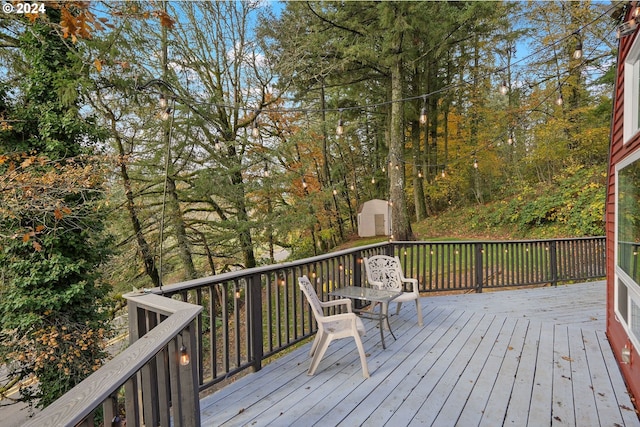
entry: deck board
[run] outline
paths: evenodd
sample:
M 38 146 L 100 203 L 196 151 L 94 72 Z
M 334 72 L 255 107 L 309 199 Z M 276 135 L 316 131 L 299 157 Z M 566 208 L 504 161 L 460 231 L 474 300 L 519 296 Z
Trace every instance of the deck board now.
M 548 395 L 550 389 L 552 391 L 553 377 L 553 370 L 548 367 L 553 366 L 554 346 L 554 325 L 546 322 L 541 324 L 537 357 L 535 364 L 535 374 L 534 381 L 532 385 L 532 392 L 530 406 L 527 411 L 528 415 L 526 424 L 535 425 L 538 414 L 549 414 L 552 410 L 552 402 Z
M 638 419 L 605 335 L 605 282 L 594 283 L 474 294 L 421 297 L 424 327 L 417 327 L 415 306 L 404 304 L 399 315 L 390 316 L 396 341 L 386 332 L 387 349 L 382 349 L 379 333 L 374 322 L 365 320 L 368 329 L 363 341 L 372 378 L 362 378 L 358 355 L 352 338 L 332 342 L 315 375 L 307 376 L 309 343 L 201 400 L 202 426 L 399 426 L 420 425 L 443 426 L 538 426 L 542 425 L 575 426 L 640 426 Z
M 507 351 L 507 345 L 502 345 L 502 343 L 508 343 L 513 333 L 516 326 L 517 320 L 512 318 L 505 318 L 505 319 L 491 352 L 483 366 L 479 377 L 467 399 L 457 421 L 459 425 L 468 425 L 470 426 L 479 425 L 489 401 L 489 394 L 487 391 L 493 389 L 495 385 Z
M 568 328 L 559 326 L 555 328 L 554 339 L 554 355 L 553 366 L 549 367 L 553 369 L 554 375 L 552 393 L 552 412 L 551 425 L 576 425 L 570 421 L 574 418 L 573 397 L 573 391 L 571 381 L 571 377 L 570 356 L 568 342 Z

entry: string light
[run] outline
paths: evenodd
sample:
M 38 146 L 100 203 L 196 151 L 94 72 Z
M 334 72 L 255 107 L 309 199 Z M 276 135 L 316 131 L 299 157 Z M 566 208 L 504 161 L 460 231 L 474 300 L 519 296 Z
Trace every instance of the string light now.
M 167 109 L 165 108 L 169 105 L 168 104 L 167 100 L 164 94 L 160 94 L 159 101 L 159 107 L 162 109 Z
M 580 38 L 579 34 L 577 34 L 578 39 L 575 50 L 573 54 L 573 58 L 577 60 L 582 58 L 583 54 L 582 42 Z
M 166 107 L 160 114 L 160 118 L 164 121 L 168 120 L 170 116 L 172 111 L 171 108 Z
M 341 113 L 345 110 L 366 110 L 384 106 L 398 102 L 404 102 L 421 99 L 426 102 L 426 98 L 464 86 L 469 85 L 469 82 L 463 81 L 463 82 L 452 84 L 426 94 L 419 95 L 395 100 L 390 100 L 382 102 L 350 107 L 333 108 L 325 109 L 291 108 L 270 108 L 268 111 L 286 113 L 302 112 L 306 113 L 336 111 Z M 510 64 L 512 66 L 520 63 L 564 41 L 568 38 L 573 36 L 603 18 L 608 16 L 611 11 L 615 9 L 618 5 L 614 3 L 593 20 L 583 25 L 579 30 L 559 39 L 548 45 L 543 46 L 536 51 Z M 220 108 L 247 110 L 253 109 L 242 105 L 234 104 L 203 102 L 199 102 L 191 101 L 192 105 L 212 106 Z M 629 22 L 633 21 L 634 28 L 637 25 L 636 21 L 640 16 L 640 7 L 636 7 Z M 501 93 L 506 90 L 505 94 L 508 93 L 508 88 L 504 79 L 500 87 Z M 154 79 L 154 81 L 159 81 L 159 79 Z M 504 71 L 504 69 L 498 71 Z
M 470 83 L 462 80 L 462 82 L 450 85 L 429 93 L 396 100 L 387 101 L 379 103 L 356 106 L 344 108 L 334 109 L 279 108 L 271 109 L 268 111 L 279 112 L 304 112 L 339 111 L 340 115 L 336 132 L 340 137 L 344 132 L 344 123 L 342 116 L 344 110 L 365 110 L 387 105 L 397 102 L 404 102 L 422 98 L 423 102 L 420 117 L 420 122 L 425 123 L 427 119 L 426 110 L 426 102 L 428 97 L 460 87 L 468 85 Z M 510 64 L 512 66 L 542 52 L 574 35 L 579 37 L 579 30 L 548 45 L 542 47 L 528 56 Z M 236 104 L 206 103 L 196 103 L 199 105 L 212 105 L 221 108 L 227 108 L 244 110 L 248 110 L 249 108 Z M 251 131 L 252 136 L 256 137 L 260 135 L 257 117 L 259 110 L 254 110 L 256 114 Z M 638 17 L 640 14 L 640 7 L 635 7 L 630 21 L 635 29 L 637 26 Z M 593 24 L 604 16 L 608 16 L 608 12 L 615 6 L 613 6 L 590 22 L 582 26 L 581 30 Z M 499 90 L 501 94 L 505 95 L 510 91 L 506 81 L 503 77 Z M 163 120 L 167 120 L 172 112 L 171 109 L 164 109 L 160 115 Z M 582 40 L 579 38 L 575 48 L 574 57 L 578 55 L 577 51 L 582 51 L 577 47 L 582 47 Z M 559 106 L 563 104 L 562 94 L 559 86 L 559 95 L 555 102 Z M 160 105 L 165 105 L 168 101 L 161 93 L 160 98 Z M 215 146 L 216 150 L 222 149 L 220 142 L 216 139 Z M 511 145 L 513 142 L 513 136 L 509 135 L 508 141 Z M 303 178 L 302 185 L 306 190 L 307 184 Z M 478 168 L 477 158 L 474 162 L 474 168 Z M 375 177 L 372 177 L 371 181 L 372 185 L 376 183 Z M 445 177 L 445 170 L 442 168 L 442 176 Z M 268 172 L 265 168 L 264 176 L 268 176 Z M 355 191 L 355 186 L 351 184 L 350 188 Z M 399 168 L 398 163 L 394 167 Z M 419 175 L 423 174 L 419 171 Z M 384 165 L 382 168 L 385 171 Z
M 183 344 L 180 348 L 179 353 L 180 351 L 179 359 L 179 363 L 181 366 L 185 366 L 189 365 L 190 361 L 190 358 L 186 348 Z
M 478 163 L 477 159 L 474 159 L 473 167 L 476 169 L 478 169 Z
M 254 117 L 251 133 L 254 138 L 255 138 L 259 137 L 260 133 L 258 123 L 258 117 L 259 111 L 256 110 L 255 113 L 255 119 Z
M 422 107 L 420 116 L 419 120 L 422 125 L 426 124 L 427 120 L 427 110 L 426 106 L 427 98 L 425 95 L 423 98 L 423 107 Z
M 621 38 L 633 34 L 637 28 L 638 18 L 640 14 L 640 7 L 636 7 L 633 11 L 629 20 L 619 25 L 616 30 L 616 38 Z
M 562 106 L 564 101 L 563 102 L 563 97 L 561 92 L 561 88 L 559 86 L 558 91 L 558 96 L 555 101 L 556 105 L 561 106 Z
M 503 78 L 503 80 L 499 88 L 499 91 L 501 95 L 507 95 L 508 91 L 508 88 L 505 80 Z
M 339 112 L 340 112 L 340 116 L 338 122 L 338 124 L 336 128 L 336 135 L 339 136 L 339 137 L 343 135 L 344 131 L 344 125 L 342 117 L 342 109 L 340 109 Z

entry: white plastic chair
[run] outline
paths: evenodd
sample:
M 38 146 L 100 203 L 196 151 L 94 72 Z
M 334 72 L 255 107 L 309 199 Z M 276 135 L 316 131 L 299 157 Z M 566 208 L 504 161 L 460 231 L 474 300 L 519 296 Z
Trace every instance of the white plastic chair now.
M 359 354 L 362 367 L 363 377 L 369 378 L 368 366 L 362 342 L 360 336 L 365 334 L 365 328 L 363 322 L 356 314 L 352 312 L 350 299 L 338 299 L 325 302 L 320 301 L 312 285 L 307 276 L 298 277 L 299 287 L 305 295 L 314 315 L 318 326 L 318 330 L 310 351 L 312 358 L 310 366 L 308 371 L 308 375 L 313 375 L 318 367 L 319 363 L 332 340 L 348 337 L 353 337 L 355 341 Z M 323 308 L 344 305 L 347 312 L 328 316 L 324 314 Z
M 396 315 L 398 314 L 403 302 L 415 300 L 419 326 L 423 326 L 421 307 L 419 299 L 418 283 L 417 279 L 409 278 L 404 277 L 399 257 L 394 257 L 383 255 L 377 255 L 370 257 L 363 258 L 368 282 L 372 287 L 380 289 L 399 291 L 403 291 L 403 294 L 391 301 L 397 303 Z M 403 283 L 407 283 L 411 284 L 411 291 L 404 292 L 403 287 Z

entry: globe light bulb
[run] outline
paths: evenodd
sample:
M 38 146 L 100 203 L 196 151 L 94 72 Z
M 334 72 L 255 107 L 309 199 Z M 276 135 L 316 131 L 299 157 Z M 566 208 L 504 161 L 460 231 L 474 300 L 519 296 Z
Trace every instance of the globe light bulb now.
M 179 362 L 181 366 L 185 366 L 189 365 L 190 361 L 190 358 L 186 348 L 183 344 L 180 348 Z

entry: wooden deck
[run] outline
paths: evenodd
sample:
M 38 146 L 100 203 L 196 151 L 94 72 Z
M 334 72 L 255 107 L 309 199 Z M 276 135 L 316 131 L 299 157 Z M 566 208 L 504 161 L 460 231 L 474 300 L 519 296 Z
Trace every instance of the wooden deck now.
M 368 332 L 364 339 L 371 378 L 363 379 L 355 346 L 352 338 L 332 342 L 315 375 L 307 376 L 309 343 L 274 362 L 201 400 L 202 426 L 312 426 L 397 426 L 420 425 L 443 426 L 640 426 L 638 418 L 605 335 L 605 282 L 594 282 L 585 284 L 473 294 L 421 298 L 425 326 L 417 327 L 415 305 L 405 303 L 399 315 L 390 317 L 397 340 L 387 335 L 387 349 L 383 351 L 374 321 L 366 321 Z

